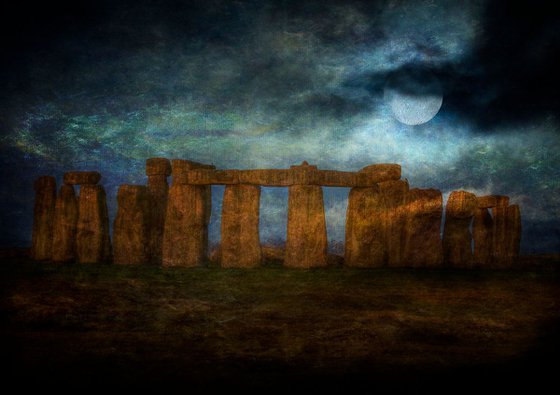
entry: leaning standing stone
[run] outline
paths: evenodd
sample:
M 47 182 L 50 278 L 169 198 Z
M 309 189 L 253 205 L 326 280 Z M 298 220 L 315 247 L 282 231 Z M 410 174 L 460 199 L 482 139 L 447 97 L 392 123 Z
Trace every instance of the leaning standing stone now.
M 105 191 L 102 185 L 82 185 L 80 188 L 78 221 L 77 228 L 77 259 L 79 263 L 106 263 L 110 262 L 112 253 L 109 232 L 109 223 Z
M 50 260 L 52 257 L 53 233 L 53 227 L 55 206 L 56 194 L 56 182 L 54 177 L 48 176 L 41 176 L 34 183 L 35 196 L 34 215 L 32 237 L 31 258 L 35 260 Z
M 75 260 L 76 256 L 76 239 L 78 215 L 78 200 L 75 194 L 73 185 L 63 184 L 61 187 L 55 203 L 53 250 L 52 259 L 56 262 L 70 262 Z
M 144 264 L 149 262 L 150 254 L 150 214 L 149 210 L 151 197 L 148 188 L 144 186 L 130 185 L 121 185 L 119 189 L 117 198 L 118 204 L 118 208 L 113 227 L 113 235 L 114 263 L 119 264 Z

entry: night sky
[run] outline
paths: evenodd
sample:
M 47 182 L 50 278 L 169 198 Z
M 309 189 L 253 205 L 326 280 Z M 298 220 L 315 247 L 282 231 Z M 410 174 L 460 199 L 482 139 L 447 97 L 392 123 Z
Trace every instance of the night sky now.
M 464 189 L 480 194 L 505 194 L 521 206 L 523 222 L 522 253 L 560 252 L 560 20 L 556 11 L 545 2 L 471 1 L 232 1 L 218 0 L 161 2 L 163 1 L 105 1 L 68 5 L 47 2 L 39 6 L 23 1 L 1 6 L 2 61 L 0 65 L 0 205 L 0 246 L 30 246 L 34 194 L 32 184 L 37 175 L 56 175 L 59 185 L 64 170 L 100 170 L 114 219 L 118 184 L 145 183 L 144 159 L 155 156 L 188 159 L 213 164 L 220 168 L 286 168 L 305 160 L 322 168 L 354 171 L 373 163 L 400 163 L 411 186 L 440 188 L 446 199 L 451 190 Z M 264 188 L 261 205 L 261 234 L 263 243 L 278 242 L 286 237 L 287 188 Z M 339 250 L 343 239 L 348 189 L 325 188 L 328 234 L 332 250 Z M 223 187 L 214 187 L 211 241 L 219 242 L 219 213 Z M 434 117 L 415 125 L 432 102 L 442 106 Z M 399 110 L 413 117 L 407 122 L 396 115 Z

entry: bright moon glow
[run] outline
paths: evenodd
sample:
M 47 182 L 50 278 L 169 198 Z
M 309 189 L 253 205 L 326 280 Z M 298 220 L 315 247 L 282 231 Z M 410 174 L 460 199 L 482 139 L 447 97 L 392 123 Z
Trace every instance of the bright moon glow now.
M 396 119 L 402 123 L 409 125 L 417 125 L 425 123 L 432 119 L 438 112 L 442 106 L 443 98 L 442 89 L 438 79 L 430 72 L 423 70 L 405 70 L 397 73 L 388 79 L 384 92 L 385 102 L 390 105 L 392 112 Z

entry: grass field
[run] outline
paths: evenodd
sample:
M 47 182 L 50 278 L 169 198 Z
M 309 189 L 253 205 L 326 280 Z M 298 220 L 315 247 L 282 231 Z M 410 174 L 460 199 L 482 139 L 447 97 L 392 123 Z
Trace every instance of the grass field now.
M 76 265 L 39 264 L 11 257 L 0 264 L 0 329 L 3 360 L 9 362 L 3 373 L 3 382 L 16 382 L 20 386 L 49 386 L 74 391 L 96 387 L 159 388 L 175 385 L 197 392 L 239 387 L 270 392 L 300 390 L 336 392 L 358 385 L 371 392 L 375 389 L 416 391 L 476 389 L 479 385 L 533 389 L 555 381 L 559 358 L 560 284 L 557 270 L 472 271 L 384 269 L 372 270 L 333 268 L 318 270 L 289 270 L 273 266 L 250 270 L 194 269 L 164 269 L 152 266 Z

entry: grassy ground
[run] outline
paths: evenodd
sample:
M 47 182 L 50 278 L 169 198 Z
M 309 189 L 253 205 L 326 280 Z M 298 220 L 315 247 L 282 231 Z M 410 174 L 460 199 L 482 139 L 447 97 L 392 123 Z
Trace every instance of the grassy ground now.
M 452 380 L 454 389 L 464 389 L 489 383 L 499 388 L 525 386 L 531 389 L 549 382 L 559 363 L 550 366 L 549 357 L 559 358 L 560 284 L 557 270 L 488 271 L 413 270 L 361 270 L 338 268 L 305 271 L 268 267 L 253 270 L 189 269 L 165 269 L 147 266 L 130 267 L 39 264 L 11 257 L 0 264 L 0 347 L 10 367 L 3 370 L 4 378 L 24 386 L 54 386 L 74 391 L 100 386 L 139 387 L 179 385 L 197 392 L 207 392 L 220 386 L 270 390 L 304 389 L 338 391 L 355 384 L 367 389 L 406 390 L 449 389 L 442 382 Z

